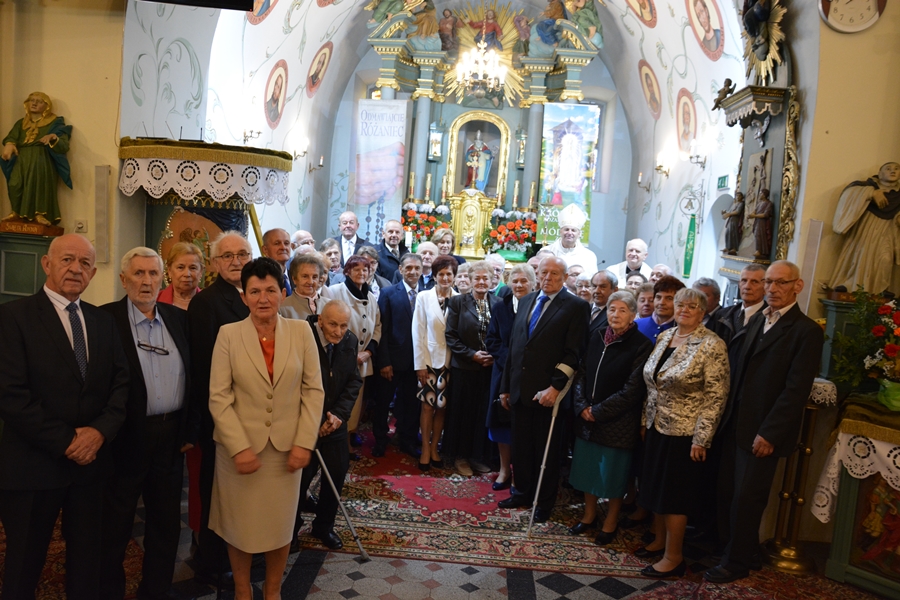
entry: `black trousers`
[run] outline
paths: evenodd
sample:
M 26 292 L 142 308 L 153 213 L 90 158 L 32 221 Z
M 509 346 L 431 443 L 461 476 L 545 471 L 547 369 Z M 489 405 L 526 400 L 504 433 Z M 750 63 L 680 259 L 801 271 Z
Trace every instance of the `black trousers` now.
M 7 544 L 1 597 L 5 600 L 34 600 L 37 586 L 45 563 L 47 551 L 58 516 L 62 510 L 62 532 L 66 542 L 66 596 L 71 600 L 91 600 L 99 597 L 100 591 L 102 514 L 104 481 L 47 490 L 20 491 L 4 490 L 0 493 L 0 520 L 5 528 Z
M 349 467 L 349 451 L 347 443 L 347 433 L 346 424 L 342 424 L 341 428 L 327 436 L 319 438 L 317 447 L 332 478 L 340 495 Z M 338 497 L 335 496 L 323 472 L 321 480 L 321 486 L 315 519 L 312 524 L 312 532 L 321 534 L 328 533 L 333 529 L 339 505 Z M 320 469 L 320 463 L 314 452 L 311 462 L 303 471 L 301 479 L 300 500 L 295 521 L 295 532 L 299 532 L 301 525 L 301 509 L 308 490 L 313 479 Z
M 720 452 L 715 494 L 716 506 L 715 510 L 718 538 L 719 544 L 727 544 L 731 536 L 731 511 L 735 488 L 735 458 L 736 444 L 732 418 L 722 428 L 721 432 L 717 433 L 716 438 L 721 437 Z M 714 437 L 714 448 L 717 442 Z
M 514 467 L 516 491 L 526 496 L 530 501 L 534 498 L 541 469 L 541 464 L 552 417 L 552 409 L 541 405 L 529 398 L 520 400 L 512 406 L 512 463 Z M 538 508 L 552 510 L 558 492 L 561 444 L 558 443 L 563 429 L 563 409 L 561 408 L 554 425 L 553 440 L 550 445 L 540 492 L 538 496 Z
M 756 458 L 751 452 L 735 447 L 734 494 L 731 510 L 731 535 L 721 562 L 726 569 L 734 571 L 747 571 L 753 558 L 759 551 L 759 529 L 762 517 L 768 501 L 778 461 L 777 457 Z
M 413 370 L 399 371 L 395 370 L 390 381 L 377 374 L 377 381 L 376 400 L 373 412 L 373 433 L 377 444 L 386 445 L 388 441 L 388 429 L 389 409 L 392 399 L 394 403 L 393 413 L 397 420 L 396 427 L 396 435 L 401 447 L 405 449 L 413 449 L 419 446 L 418 435 L 421 404 L 417 396 L 418 380 Z
M 148 417 L 142 448 L 135 449 L 136 463 L 127 467 L 119 465 L 115 474 L 107 483 L 104 495 L 103 560 L 103 576 L 101 584 L 101 599 L 122 600 L 125 592 L 125 575 L 123 564 L 127 546 L 131 538 L 138 498 L 143 496 L 145 511 L 144 556 L 139 594 L 152 597 L 166 593 L 171 587 L 181 528 L 181 500 L 184 458 L 180 451 L 179 418 L 165 420 L 159 417 Z
M 215 575 L 220 572 L 226 572 L 231 570 L 226 547 L 224 540 L 209 528 L 209 522 L 211 499 L 215 469 L 216 444 L 211 438 L 200 442 L 202 455 L 199 482 L 199 487 L 201 506 L 201 518 L 200 529 L 198 533 L 197 548 L 195 555 L 196 571 L 208 575 Z

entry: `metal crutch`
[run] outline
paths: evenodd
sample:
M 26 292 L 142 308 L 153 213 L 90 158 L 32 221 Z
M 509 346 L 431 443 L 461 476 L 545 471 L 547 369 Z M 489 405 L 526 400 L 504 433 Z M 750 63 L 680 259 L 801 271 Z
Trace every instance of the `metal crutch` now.
M 362 560 L 367 562 L 371 559 L 365 550 L 357 533 L 352 523 L 348 513 L 343 503 L 331 476 L 325 464 L 325 462 L 318 448 L 316 448 L 315 452 L 320 464 L 322 471 L 330 486 L 336 498 L 353 537 L 358 546 Z
M 534 519 L 543 478 L 545 473 L 546 463 L 552 438 L 552 434 L 560 405 L 564 397 L 568 392 L 571 386 L 575 372 L 571 367 L 563 363 L 556 364 L 556 367 L 568 376 L 568 380 L 564 388 L 558 395 L 552 411 L 551 421 L 540 470 L 530 515 L 528 527 L 526 531 L 526 537 L 530 537 L 531 530 L 533 526 Z

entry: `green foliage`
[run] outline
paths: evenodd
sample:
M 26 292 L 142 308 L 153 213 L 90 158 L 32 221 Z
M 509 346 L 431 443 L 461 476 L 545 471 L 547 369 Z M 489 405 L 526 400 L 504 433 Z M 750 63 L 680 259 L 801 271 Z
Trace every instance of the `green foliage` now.
M 877 377 L 874 373 L 865 366 L 866 357 L 874 356 L 882 346 L 882 342 L 872 334 L 872 329 L 882 321 L 877 312 L 884 300 L 871 295 L 859 287 L 854 294 L 854 306 L 850 314 L 850 322 L 858 327 L 854 335 L 846 335 L 836 331 L 832 347 L 835 372 L 834 381 L 841 383 L 847 383 L 854 387 L 859 386 L 865 377 Z

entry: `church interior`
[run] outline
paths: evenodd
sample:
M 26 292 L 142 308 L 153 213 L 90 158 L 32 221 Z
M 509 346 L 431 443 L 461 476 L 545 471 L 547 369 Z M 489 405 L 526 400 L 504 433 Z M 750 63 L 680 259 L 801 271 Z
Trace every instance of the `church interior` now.
M 13 219 L 0 229 L 0 303 L 34 293 L 43 283 L 39 261 L 56 229 L 85 234 L 97 250 L 97 273 L 82 298 L 96 306 L 122 298 L 119 259 L 135 245 L 166 251 L 177 241 L 207 243 L 221 230 L 240 229 L 258 257 L 265 230 L 309 231 L 318 242 L 339 235 L 339 215 L 349 210 L 359 216 L 358 236 L 379 243 L 387 220 L 403 218 L 406 247 L 426 240 L 429 215 L 454 231 L 456 254 L 477 261 L 493 250 L 490 231 L 509 219 L 534 220 L 527 248 L 513 239 L 505 256 L 513 264 L 561 237 L 560 212 L 574 203 L 585 217 L 580 242 L 598 258 L 598 271 L 622 262 L 627 240 L 646 240 L 649 265 L 663 264 L 688 285 L 704 276 L 720 283 L 724 306 L 735 300 L 743 267 L 786 259 L 797 265 L 805 285 L 796 302 L 832 338 L 849 324 L 859 265 L 842 265 L 847 229 L 836 231 L 846 186 L 878 177 L 883 164 L 900 160 L 900 113 L 890 102 L 900 94 L 900 79 L 891 75 L 900 55 L 900 0 L 863 0 L 768 0 L 765 18 L 747 23 L 753 0 L 520 0 L 256 0 L 249 9 L 125 0 L 0 0 L 0 126 L 7 128 L 23 117 L 23 100 L 40 90 L 71 129 L 67 155 L 72 185 L 58 185 L 58 214 L 50 226 Z M 726 586 L 665 587 L 641 578 L 624 543 L 621 555 L 567 554 L 564 528 L 539 530 L 556 562 L 538 553 L 516 562 L 451 547 L 428 552 L 441 539 L 438 527 L 418 551 L 394 552 L 403 540 L 370 536 L 373 567 L 352 559 L 356 544 L 345 535 L 343 553 L 326 553 L 314 540 L 291 562 L 283 597 L 583 598 L 744 597 L 900 598 L 900 537 L 889 541 L 887 562 L 859 558 L 860 513 L 876 493 L 871 464 L 852 476 L 835 465 L 833 448 L 839 432 L 900 443 L 900 419 L 848 415 L 843 399 L 858 391 L 838 384 L 837 400 L 807 409 L 802 451 L 779 466 L 760 536 L 781 543 L 768 584 L 730 594 Z M 897 220 L 888 217 L 886 229 L 854 242 L 892 252 L 894 263 L 873 293 L 900 291 L 900 249 L 882 249 L 897 240 Z M 881 489 L 895 521 L 900 505 L 900 467 L 888 466 Z M 374 466 L 363 461 L 350 470 L 356 514 L 365 514 L 365 480 Z M 416 476 L 414 460 L 394 458 L 388 477 Z M 856 28 L 837 22 L 854 7 L 875 18 Z M 176 578 L 188 579 L 189 532 L 181 545 Z M 827 341 L 819 377 L 832 380 L 836 367 Z M 15 214 L 6 185 L 1 185 L 0 216 Z M 183 585 L 180 597 L 215 597 L 213 591 Z M 735 228 L 726 215 L 739 203 L 746 216 Z M 403 596 L 405 582 L 431 582 L 433 586 Z M 837 429 L 841 419 L 854 416 L 866 427 Z M 505 525 L 498 530 L 511 544 L 522 538 Z M 840 480 L 840 496 L 822 486 Z M 384 481 L 372 494 L 391 494 Z

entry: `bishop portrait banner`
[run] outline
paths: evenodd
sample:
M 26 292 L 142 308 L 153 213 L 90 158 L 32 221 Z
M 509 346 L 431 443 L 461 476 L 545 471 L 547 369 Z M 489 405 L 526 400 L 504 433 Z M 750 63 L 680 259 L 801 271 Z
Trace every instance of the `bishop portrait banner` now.
M 598 142 L 601 111 L 600 106 L 559 103 L 547 103 L 544 108 L 540 181 L 537 199 L 539 203 L 537 241 L 544 245 L 551 243 L 559 237 L 557 218 L 559 211 L 571 204 L 576 204 L 589 218 L 592 187 L 598 162 Z M 589 238 L 590 218 L 583 227 L 581 241 L 586 244 Z

